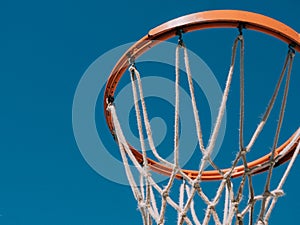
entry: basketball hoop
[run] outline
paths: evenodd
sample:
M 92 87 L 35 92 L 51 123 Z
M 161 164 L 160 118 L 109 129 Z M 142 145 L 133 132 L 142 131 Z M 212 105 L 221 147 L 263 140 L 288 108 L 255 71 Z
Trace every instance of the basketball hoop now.
M 108 80 L 104 95 L 104 107 L 107 124 L 119 146 L 126 173 L 141 212 L 144 224 L 149 225 L 154 221 L 158 224 L 164 224 L 166 206 L 169 205 L 178 212 L 178 224 L 209 224 L 211 216 L 216 224 L 230 224 L 234 221 L 238 224 L 244 224 L 245 215 L 249 213 L 249 224 L 254 224 L 253 211 L 257 201 L 262 203 L 256 224 L 267 224 L 272 210 L 278 198 L 283 195 L 282 187 L 300 150 L 300 127 L 295 131 L 288 140 L 278 147 L 278 142 L 287 99 L 291 72 L 295 51 L 300 51 L 300 35 L 295 31 L 281 22 L 259 14 L 249 12 L 233 10 L 217 10 L 192 14 L 169 21 L 153 29 L 145 36 L 135 44 L 122 56 L 113 69 Z M 182 35 L 189 32 L 214 28 L 238 28 L 239 33 L 233 43 L 231 62 L 223 95 L 215 125 L 208 144 L 204 146 L 202 138 L 201 124 L 196 103 L 192 77 L 189 65 L 188 53 Z M 162 158 L 156 150 L 153 140 L 151 128 L 144 99 L 140 73 L 133 62 L 152 47 L 175 36 L 179 37 L 176 52 L 175 110 L 174 127 L 174 162 L 169 162 Z M 288 45 L 288 51 L 282 71 L 266 110 L 261 120 L 247 145 L 244 144 L 243 132 L 244 128 L 244 46 L 243 29 L 253 30 L 267 34 L 279 39 Z M 224 113 L 229 92 L 238 48 L 240 49 L 240 96 L 239 149 L 231 167 L 226 169 L 219 168 L 213 161 L 210 156 L 214 147 Z M 187 170 L 180 167 L 178 162 L 179 114 L 179 66 L 180 48 L 184 53 L 184 58 L 192 105 L 197 133 L 198 141 L 202 155 L 198 170 Z M 121 78 L 125 73 L 128 69 L 130 74 L 141 147 L 141 150 L 137 150 L 127 142 L 120 125 L 114 103 L 114 94 Z M 284 90 L 276 132 L 271 152 L 264 156 L 251 162 L 246 161 L 246 155 L 251 151 L 252 147 L 263 129 L 276 100 L 285 76 Z M 254 195 L 252 176 L 267 171 L 267 177 L 264 192 L 260 195 Z M 285 162 L 289 162 L 284 174 L 276 189 L 271 190 L 270 185 L 273 169 Z M 216 181 L 220 179 L 220 185 L 213 200 L 208 199 L 201 187 L 202 181 Z M 200 223 L 194 208 L 194 198 L 197 193 L 207 206 L 203 221 Z M 179 191 L 179 205 L 168 195 L 176 178 L 183 181 Z M 168 185 L 162 189 L 153 179 L 150 170 L 170 177 Z M 246 179 L 248 179 L 249 197 L 247 206 L 240 210 L 239 206 Z M 128 165 L 128 159 L 130 159 L 141 175 L 141 184 L 139 188 Z M 223 192 L 225 192 L 224 212 L 222 223 L 216 209 Z M 150 147 L 156 160 L 149 158 L 146 153 L 143 126 L 145 127 Z M 232 179 L 242 177 L 238 192 L 234 194 Z M 158 210 L 153 189 L 162 197 L 160 211 Z M 208 162 L 215 170 L 206 171 L 205 166 Z M 138 102 L 138 95 L 140 96 L 141 108 Z M 242 166 L 237 166 L 240 161 Z M 183 201 L 186 194 L 187 200 Z

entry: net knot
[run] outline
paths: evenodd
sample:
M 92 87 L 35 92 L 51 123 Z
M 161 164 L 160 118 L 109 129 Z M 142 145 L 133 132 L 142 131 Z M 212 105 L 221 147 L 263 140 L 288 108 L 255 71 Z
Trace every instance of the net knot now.
M 231 202 L 233 203 L 231 203 L 234 208 L 238 208 L 239 202 L 235 200 L 233 201 Z
M 148 206 L 144 203 L 146 202 L 140 201 L 142 202 L 139 202 L 138 206 L 139 204 L 139 208 L 146 208 Z
M 247 148 L 242 148 L 240 152 L 240 153 L 242 156 L 247 154 L 248 152 Z
M 236 216 L 238 221 L 239 221 L 239 225 L 241 221 L 242 223 L 243 219 L 243 215 L 240 213 L 239 212 Z
M 143 203 L 144 205 L 143 198 L 140 194 L 139 194 L 137 194 L 137 198 L 136 198 L 139 206 L 140 208 Z
M 263 195 L 263 198 L 266 198 L 273 195 L 271 193 L 269 190 L 267 190 L 263 193 L 262 197 Z
M 256 199 L 254 198 L 250 198 L 248 202 L 248 204 L 250 207 L 254 205 L 256 201 Z
M 195 180 L 193 183 L 193 187 L 197 190 L 199 190 L 200 189 L 200 185 L 198 180 Z
M 264 221 L 260 219 L 257 223 L 257 225 L 266 225 L 268 224 Z
M 284 191 L 280 189 L 276 190 L 275 190 L 270 193 L 271 195 L 272 196 L 277 198 L 280 197 L 284 195 Z
M 211 160 L 210 159 L 210 152 L 205 152 L 203 155 L 203 156 L 202 160 L 207 161 Z
M 284 194 L 283 190 L 279 189 L 277 191 L 277 189 L 271 192 L 269 191 L 268 190 L 264 192 L 263 196 L 264 198 L 273 197 L 277 198 L 283 196 Z
M 163 198 L 165 199 L 169 197 L 169 192 L 167 190 L 163 190 L 162 195 Z
M 173 170 L 176 175 L 180 170 L 178 166 L 174 165 Z
M 185 218 L 187 216 L 185 212 L 182 212 L 179 214 L 180 218 Z
M 216 204 L 214 203 L 210 203 L 210 205 L 208 207 L 209 210 L 214 211 L 215 211 Z

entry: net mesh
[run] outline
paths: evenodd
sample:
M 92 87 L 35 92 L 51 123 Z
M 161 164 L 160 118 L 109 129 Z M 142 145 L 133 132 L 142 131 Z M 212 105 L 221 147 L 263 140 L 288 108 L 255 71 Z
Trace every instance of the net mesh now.
M 300 127 L 296 132 L 290 142 L 279 154 L 276 152 L 287 99 L 291 72 L 294 56 L 294 51 L 289 49 L 280 75 L 272 96 L 262 117 L 249 142 L 245 145 L 244 136 L 244 39 L 242 33 L 234 40 L 230 66 L 217 117 L 207 146 L 204 145 L 200 120 L 197 107 L 187 48 L 180 37 L 176 50 L 175 87 L 174 143 L 174 157 L 173 162 L 166 161 L 158 152 L 155 146 L 147 111 L 140 74 L 134 63 L 130 67 L 131 81 L 142 156 L 142 163 L 137 159 L 131 150 L 122 131 L 117 115 L 115 106 L 112 102 L 107 105 L 111 114 L 115 132 L 115 136 L 120 150 L 126 174 L 143 219 L 144 225 L 157 224 L 161 225 L 166 223 L 166 211 L 169 206 L 177 212 L 177 224 L 200 225 L 205 225 L 211 222 L 215 224 L 268 224 L 269 218 L 278 198 L 284 195 L 283 186 L 300 150 L 299 140 L 300 136 Z M 240 57 L 240 88 L 239 149 L 230 169 L 222 170 L 211 158 L 225 110 L 232 79 L 238 48 Z M 202 156 L 199 165 L 197 177 L 192 178 L 185 173 L 179 164 L 179 108 L 180 103 L 179 92 L 179 80 L 180 73 L 179 64 L 181 51 L 183 52 L 186 71 L 199 146 Z M 284 88 L 276 131 L 269 158 L 265 163 L 254 166 L 248 166 L 247 156 L 264 127 L 278 97 L 279 89 L 284 84 Z M 160 163 L 172 169 L 168 182 L 163 185 L 156 182 L 152 175 L 148 161 L 145 142 L 146 138 L 154 156 Z M 203 189 L 204 182 L 201 178 L 207 164 L 213 167 L 219 174 L 221 178 L 214 196 L 209 196 Z M 297 145 L 289 163 L 275 188 L 270 187 L 273 170 L 277 162 L 283 158 L 294 145 Z M 260 194 L 256 194 L 253 182 L 253 175 L 262 170 L 266 170 L 266 177 L 263 190 Z M 170 194 L 178 174 L 183 178 L 178 190 L 179 194 L 174 196 Z M 234 181 L 233 175 L 239 163 L 243 165 L 244 171 L 238 183 Z M 205 210 L 201 218 L 199 211 L 195 206 L 196 198 L 201 200 Z M 140 179 L 136 181 L 128 160 L 132 162 L 140 175 Z M 144 127 L 146 131 L 146 137 L 143 132 Z M 253 212 L 258 212 L 256 218 Z

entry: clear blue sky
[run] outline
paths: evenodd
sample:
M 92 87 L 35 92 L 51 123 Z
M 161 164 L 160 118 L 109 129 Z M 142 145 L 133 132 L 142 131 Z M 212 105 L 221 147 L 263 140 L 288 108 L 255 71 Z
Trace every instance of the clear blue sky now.
M 137 40 L 148 32 L 148 30 L 168 20 L 190 13 L 213 9 L 240 9 L 262 13 L 277 19 L 300 31 L 299 9 L 300 3 L 295 0 L 280 1 L 276 0 L 265 2 L 258 0 L 249 1 L 219 0 L 185 1 L 136 1 L 84 1 L 70 0 L 36 1 L 32 0 L 24 1 L 1 1 L 0 6 L 0 96 L 1 101 L 0 176 L 0 225 L 88 225 L 141 224 L 140 214 L 137 210 L 137 206 L 129 187 L 112 181 L 99 174 L 84 159 L 77 145 L 72 128 L 72 104 L 77 85 L 87 69 L 96 59 L 115 47 Z M 280 200 L 269 223 L 273 225 L 286 224 L 296 224 L 295 220 L 300 212 L 299 196 L 297 197 L 299 181 L 297 172 L 300 166 L 296 164 L 286 184 L 287 195 Z M 104 122 L 103 116 L 95 116 L 100 138 L 117 158 L 118 151 Z M 299 114 L 294 110 L 289 116 L 292 127 L 284 128 L 286 133 L 282 140 L 299 126 Z M 209 49 L 206 45 L 207 52 L 204 57 L 210 66 L 214 64 L 214 52 L 207 53 Z M 300 59 L 295 59 L 294 76 L 298 76 L 299 85 Z M 278 66 L 276 72 L 280 70 L 283 59 L 282 55 L 278 62 L 268 61 L 268 65 Z M 97 110 L 102 113 L 102 96 L 98 97 Z M 261 54 L 273 55 L 278 52 L 270 52 L 271 45 L 266 53 L 261 45 Z M 221 69 L 211 68 L 215 74 L 220 74 Z M 291 89 L 297 96 L 295 84 Z M 99 69 L 99 77 L 104 76 Z M 224 65 L 229 62 L 227 57 Z M 104 86 L 99 85 L 99 90 Z M 294 105 L 294 109 L 300 108 Z M 222 46 L 217 46 L 222 50 Z

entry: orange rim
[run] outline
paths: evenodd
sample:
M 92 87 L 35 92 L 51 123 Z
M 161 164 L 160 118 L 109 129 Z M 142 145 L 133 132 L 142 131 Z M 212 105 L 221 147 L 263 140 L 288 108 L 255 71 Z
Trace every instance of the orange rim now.
M 200 30 L 214 28 L 236 28 L 240 27 L 261 32 L 281 40 L 291 46 L 300 53 L 300 34 L 288 26 L 272 18 L 259 14 L 245 11 L 235 10 L 215 10 L 191 14 L 175 19 L 165 23 L 149 31 L 147 35 L 142 38 L 131 47 L 119 60 L 113 69 L 108 79 L 104 96 L 104 108 L 106 121 L 111 132 L 114 136 L 114 129 L 110 112 L 106 110 L 108 104 L 107 99 L 115 95 L 114 94 L 120 79 L 128 68 L 130 64 L 130 59 L 136 59 L 152 47 L 160 43 L 177 35 L 179 30 L 184 33 Z M 149 158 L 148 159 L 149 167 L 154 171 L 164 175 L 170 176 L 173 170 Z M 224 177 L 216 170 L 202 172 L 201 180 L 219 180 Z M 277 162 L 275 167 L 289 160 L 292 156 L 300 139 L 299 137 L 297 141 L 289 150 L 287 154 Z M 270 153 L 254 161 L 248 163 L 248 167 L 252 168 L 258 165 L 265 163 L 269 160 L 271 153 Z M 244 166 L 237 166 L 232 174 L 232 178 L 241 176 L 245 173 Z M 143 159 L 142 154 L 132 146 L 130 148 L 137 160 L 142 163 Z M 279 154 L 292 140 L 294 133 L 286 142 L 276 149 L 276 154 Z M 192 170 L 183 170 L 183 172 L 191 178 L 195 178 L 198 174 L 198 171 Z M 258 173 L 268 170 L 268 166 L 255 172 Z M 182 175 L 177 174 L 177 179 L 182 179 Z M 221 170 L 226 173 L 230 168 Z

